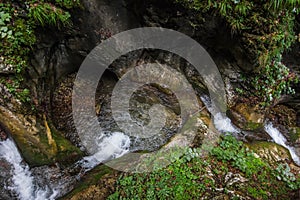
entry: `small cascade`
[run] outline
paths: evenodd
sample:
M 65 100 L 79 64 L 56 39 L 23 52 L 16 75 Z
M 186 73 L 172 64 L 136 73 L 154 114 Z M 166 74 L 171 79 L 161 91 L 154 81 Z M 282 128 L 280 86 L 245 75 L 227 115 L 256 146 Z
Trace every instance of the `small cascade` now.
M 52 200 L 57 196 L 58 192 L 47 187 L 45 188 L 41 188 L 35 184 L 34 179 L 29 168 L 29 166 L 24 163 L 20 154 L 15 144 L 11 139 L 9 139 L 0 142 L 0 158 L 4 159 L 11 164 L 12 168 L 11 175 L 12 185 L 8 185 L 7 188 L 18 196 L 18 199 L 25 200 L 43 200 L 47 199 Z
M 300 159 L 296 153 L 294 148 L 286 144 L 287 140 L 286 139 L 278 129 L 274 127 L 272 123 L 271 122 L 267 122 L 264 127 L 265 131 L 269 134 L 274 141 L 276 143 L 284 147 L 289 150 L 289 151 L 294 162 L 298 165 L 300 165 Z
M 222 132 L 239 133 L 241 131 L 233 125 L 230 119 L 226 116 L 225 116 L 221 113 L 217 113 L 216 115 L 215 113 L 214 120 L 214 124 L 217 130 L 220 130 L 218 131 Z
M 204 95 L 200 97 L 202 101 L 205 105 L 208 110 L 213 116 L 213 121 L 215 128 L 221 132 L 225 132 L 238 133 L 240 132 L 240 130 L 232 124 L 231 120 L 225 115 L 219 112 L 215 111 L 213 107 L 211 105 L 211 99 L 206 95 Z
M 125 135 L 124 133 L 118 132 L 113 132 L 113 133 L 109 135 L 104 137 L 100 143 L 98 145 L 98 152 L 90 156 L 85 157 L 80 161 L 77 163 L 87 171 L 93 168 L 99 164 L 112 159 L 118 158 L 129 152 L 130 143 L 130 139 L 129 136 Z

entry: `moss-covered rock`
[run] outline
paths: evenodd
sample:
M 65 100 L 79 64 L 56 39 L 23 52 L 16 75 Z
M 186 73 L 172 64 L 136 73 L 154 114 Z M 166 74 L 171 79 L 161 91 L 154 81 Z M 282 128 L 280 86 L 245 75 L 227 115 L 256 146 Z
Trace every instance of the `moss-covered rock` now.
M 62 164 L 68 164 L 80 158 L 82 154 L 80 150 L 63 137 L 62 137 L 60 133 L 55 131 L 55 128 L 50 125 L 50 133 L 55 143 L 56 148 L 54 149 L 53 145 L 49 143 L 49 139 L 46 132 L 47 130 L 42 124 L 34 120 L 29 122 L 27 118 L 22 115 L 18 115 L 10 111 L 5 108 L 0 106 L 0 123 L 3 127 L 12 137 L 15 141 L 24 159 L 31 167 L 51 164 L 55 162 L 58 162 Z
M 289 139 L 291 140 L 291 142 L 300 144 L 300 127 L 290 127 L 289 130 L 289 137 L 290 135 Z
M 75 189 L 65 196 L 59 199 L 64 200 L 88 200 L 93 199 L 97 200 L 104 199 L 111 194 L 115 190 L 114 187 L 116 181 L 118 176 L 118 172 L 113 170 L 105 165 L 100 165 L 95 168 L 86 174 L 81 180 L 75 187 Z
M 263 112 L 259 110 L 259 108 L 255 106 L 255 107 L 250 106 L 246 104 L 240 103 L 236 105 L 228 111 L 228 114 L 234 124 L 240 128 L 244 130 L 255 130 L 259 129 L 263 127 L 264 117 L 265 117 Z
M 275 163 L 288 161 L 292 161 L 291 156 L 288 150 L 285 148 L 284 147 L 272 142 L 259 141 L 249 144 L 247 144 L 248 147 L 255 152 L 257 156 L 267 160 L 271 163 Z

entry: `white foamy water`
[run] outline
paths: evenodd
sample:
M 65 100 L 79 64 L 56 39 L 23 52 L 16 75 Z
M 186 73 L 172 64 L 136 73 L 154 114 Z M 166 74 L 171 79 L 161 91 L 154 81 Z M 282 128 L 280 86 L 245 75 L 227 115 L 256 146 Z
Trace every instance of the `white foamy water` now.
M 264 127 L 265 131 L 269 134 L 274 141 L 276 143 L 283 146 L 287 149 L 288 149 L 294 162 L 298 165 L 300 165 L 300 160 L 296 153 L 294 148 L 286 144 L 287 140 L 286 139 L 277 128 L 275 128 L 271 122 L 267 122 Z
M 215 127 L 218 131 L 223 132 L 239 133 L 240 131 L 238 128 L 233 125 L 231 121 L 226 115 L 216 111 L 213 107 L 212 107 L 210 98 L 206 95 L 204 95 L 200 97 L 202 101 L 205 105 L 208 110 L 213 116 L 213 122 Z
M 97 165 L 106 161 L 114 159 L 120 157 L 129 152 L 130 143 L 130 139 L 129 136 L 125 135 L 124 133 L 118 132 L 114 132 L 108 136 L 104 136 L 102 140 L 98 145 L 98 152 L 90 156 L 85 157 L 80 161 L 79 162 L 80 165 L 87 170 L 89 170 L 93 168 Z
M 17 194 L 19 199 L 24 200 L 53 200 L 56 196 L 58 192 L 56 191 L 51 191 L 49 188 L 43 189 L 34 184 L 34 180 L 28 165 L 27 165 L 22 162 L 22 158 L 15 144 L 11 139 L 7 139 L 7 140 L 0 142 L 0 157 L 4 159 L 11 164 L 12 170 L 11 169 L 12 181 L 13 185 L 9 185 L 7 188 Z
M 222 113 L 218 113 L 214 115 L 214 124 L 217 129 L 218 130 L 222 132 L 225 132 L 238 133 L 241 131 L 233 125 L 230 119 L 226 116 L 225 117 Z

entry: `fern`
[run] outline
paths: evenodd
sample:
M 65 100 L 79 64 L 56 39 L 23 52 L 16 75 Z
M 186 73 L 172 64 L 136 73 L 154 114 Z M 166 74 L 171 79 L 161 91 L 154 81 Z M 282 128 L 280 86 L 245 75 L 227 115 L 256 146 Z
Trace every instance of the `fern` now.
M 300 5 L 300 0 L 271 0 L 270 3 L 270 8 L 274 8 L 272 9 L 277 10 L 287 8 L 298 9 L 299 3 Z
M 38 23 L 42 26 L 44 26 L 48 25 L 60 27 L 60 24 L 64 25 L 62 26 L 67 26 L 71 24 L 69 12 L 65 11 L 64 11 L 60 8 L 58 8 L 51 4 L 47 3 L 42 3 L 44 4 L 35 4 L 30 8 L 29 13 L 30 17 L 31 17 Z

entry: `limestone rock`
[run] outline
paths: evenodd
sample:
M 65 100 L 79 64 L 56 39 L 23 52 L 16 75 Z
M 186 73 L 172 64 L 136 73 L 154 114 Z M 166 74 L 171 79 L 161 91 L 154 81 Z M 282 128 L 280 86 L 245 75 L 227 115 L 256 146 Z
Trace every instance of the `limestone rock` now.
M 256 156 L 260 157 L 269 161 L 269 163 L 277 163 L 289 161 L 292 161 L 289 151 L 285 148 L 275 143 L 269 142 L 254 142 L 256 143 L 248 144 L 248 147 L 253 150 L 256 154 Z
M 228 114 L 234 124 L 240 128 L 244 130 L 255 130 L 261 128 L 262 128 L 264 121 L 265 116 L 263 112 L 259 110 L 259 108 L 257 106 L 253 107 L 250 106 L 242 103 L 240 103 L 238 104 L 232 108 L 230 110 Z

